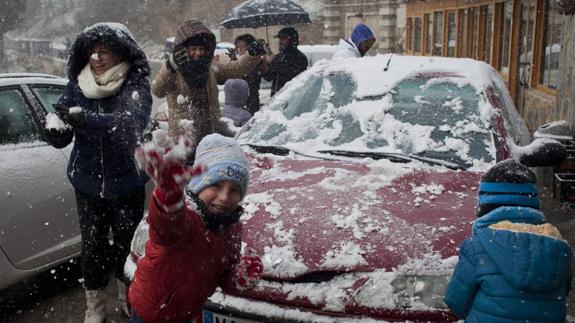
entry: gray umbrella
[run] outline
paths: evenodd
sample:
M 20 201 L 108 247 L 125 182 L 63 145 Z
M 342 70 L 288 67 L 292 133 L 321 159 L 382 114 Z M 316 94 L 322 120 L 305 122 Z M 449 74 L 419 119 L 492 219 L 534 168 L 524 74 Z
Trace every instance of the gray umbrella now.
M 255 28 L 273 25 L 290 25 L 300 23 L 311 23 L 309 15 L 301 6 L 290 0 L 248 0 L 233 8 L 219 25 L 228 29 L 239 28 Z

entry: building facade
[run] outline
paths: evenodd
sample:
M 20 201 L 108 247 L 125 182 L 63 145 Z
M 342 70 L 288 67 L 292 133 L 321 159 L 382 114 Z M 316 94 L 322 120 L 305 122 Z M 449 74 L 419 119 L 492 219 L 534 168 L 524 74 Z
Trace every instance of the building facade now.
M 558 1 L 553 0 L 455 0 L 435 1 L 409 0 L 406 9 L 406 28 L 405 47 L 407 53 L 418 55 L 465 57 L 482 60 L 492 65 L 507 83 L 511 95 L 518 110 L 532 130 L 544 123 L 560 119 L 568 119 L 569 109 L 573 110 L 573 104 L 568 108 L 560 108 L 558 104 L 558 95 L 564 72 L 560 66 L 560 58 L 565 46 L 562 36 L 564 23 L 568 17 L 562 11 Z
M 560 81 L 557 96 L 557 108 L 555 112 L 555 119 L 564 119 L 568 121 L 571 126 L 572 135 L 575 135 L 575 0 L 572 0 L 572 10 L 564 17 L 563 22 L 562 44 L 561 53 L 559 64 L 560 68 Z
M 324 0 L 324 25 L 323 36 L 325 44 L 336 45 L 340 39 L 349 38 L 353 27 L 358 23 L 364 23 L 372 29 L 376 38 L 376 42 L 370 52 L 384 53 L 393 52 L 400 53 L 403 51 L 405 30 L 405 7 L 406 1 L 399 0 Z

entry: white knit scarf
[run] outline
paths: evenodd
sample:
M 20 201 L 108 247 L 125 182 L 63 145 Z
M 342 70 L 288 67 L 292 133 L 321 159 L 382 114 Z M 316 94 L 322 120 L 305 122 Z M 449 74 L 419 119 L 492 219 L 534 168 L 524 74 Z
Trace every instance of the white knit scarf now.
M 78 83 L 85 97 L 92 99 L 97 99 L 107 97 L 113 95 L 119 90 L 125 79 L 130 66 L 127 62 L 124 61 L 114 66 L 101 75 L 97 76 L 93 74 L 91 67 L 89 63 L 84 67 L 78 76 Z

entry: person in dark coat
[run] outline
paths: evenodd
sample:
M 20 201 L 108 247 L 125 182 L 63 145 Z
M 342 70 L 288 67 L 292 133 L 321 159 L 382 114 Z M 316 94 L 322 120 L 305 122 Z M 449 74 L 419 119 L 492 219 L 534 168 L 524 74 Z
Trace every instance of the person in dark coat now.
M 460 257 L 446 291 L 445 302 L 456 315 L 468 322 L 510 323 L 515 322 L 564 322 L 566 317 L 566 298 L 570 290 L 572 250 L 555 227 L 545 222 L 543 213 L 539 210 L 540 204 L 535 175 L 526 167 L 513 160 L 509 159 L 498 163 L 483 175 L 479 188 L 477 219 L 472 226 L 472 236 L 461 244 Z
M 279 31 L 275 38 L 279 38 L 279 42 L 280 52 L 271 58 L 268 65 L 263 67 L 264 72 L 263 77 L 267 80 L 272 82 L 271 94 L 272 96 L 284 86 L 289 81 L 307 69 L 308 63 L 307 57 L 297 48 L 299 41 L 299 36 L 297 30 L 292 27 L 286 27 Z
M 248 84 L 249 88 L 249 95 L 246 107 L 248 112 L 252 115 L 256 113 L 261 108 L 259 93 L 262 76 L 262 65 L 260 62 L 256 67 L 242 77 Z M 243 34 L 235 38 L 235 49 L 230 49 L 229 56 L 231 60 L 236 60 L 244 55 L 248 54 L 248 48 L 252 42 L 257 42 L 254 36 L 250 34 Z
M 104 322 L 106 314 L 106 296 L 103 290 L 108 285 L 108 270 L 113 269 L 118 280 L 123 279 L 123 265 L 129 253 L 131 240 L 136 227 L 143 216 L 147 175 L 138 169 L 133 153 L 142 140 L 144 130 L 149 120 L 152 102 L 148 77 L 150 70 L 146 56 L 126 27 L 115 23 L 98 23 L 81 32 L 72 46 L 68 63 L 68 83 L 55 108 L 57 115 L 70 126 L 59 129 L 47 129 L 47 141 L 57 148 L 65 147 L 75 138 L 66 174 L 75 190 L 82 242 L 81 247 L 81 268 L 87 300 L 85 323 Z M 120 297 L 125 297 L 125 285 L 119 283 Z M 113 245 L 109 243 L 109 229 L 113 232 Z

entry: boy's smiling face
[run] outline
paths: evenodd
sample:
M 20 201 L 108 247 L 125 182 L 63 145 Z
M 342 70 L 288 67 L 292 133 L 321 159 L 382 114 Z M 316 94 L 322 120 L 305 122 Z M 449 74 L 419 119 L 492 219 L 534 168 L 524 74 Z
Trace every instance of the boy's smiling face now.
M 227 214 L 236 210 L 241 200 L 241 190 L 238 184 L 232 181 L 224 180 L 210 186 L 206 187 L 201 191 L 199 192 L 198 197 L 206 206 L 209 211 L 214 214 Z

